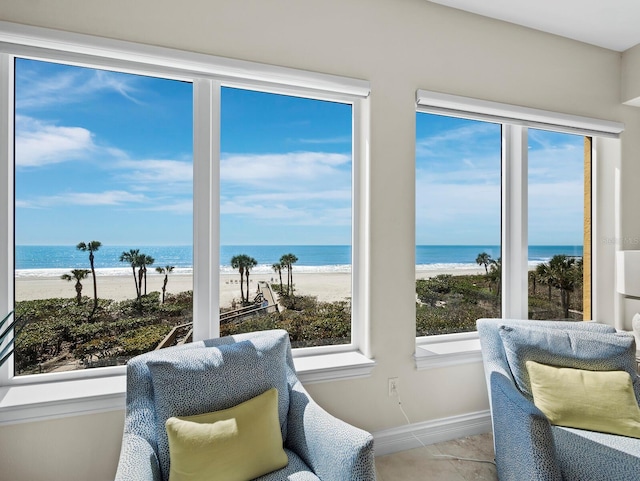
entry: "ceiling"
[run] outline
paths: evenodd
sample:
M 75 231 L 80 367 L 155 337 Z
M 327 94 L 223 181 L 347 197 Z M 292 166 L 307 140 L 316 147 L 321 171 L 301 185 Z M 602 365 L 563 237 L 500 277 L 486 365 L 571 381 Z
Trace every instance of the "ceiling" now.
M 431 2 L 520 25 L 621 52 L 640 43 L 640 1 L 636 0 L 430 0 Z

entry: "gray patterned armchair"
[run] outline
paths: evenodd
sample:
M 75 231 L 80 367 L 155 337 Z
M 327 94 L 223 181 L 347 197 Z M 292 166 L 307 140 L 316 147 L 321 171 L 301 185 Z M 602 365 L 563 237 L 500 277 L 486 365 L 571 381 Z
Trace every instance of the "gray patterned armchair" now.
M 640 383 L 636 371 L 634 339 L 623 341 L 615 353 L 612 344 L 600 342 L 607 336 L 616 336 L 616 329 L 598 323 L 492 319 L 481 319 L 477 322 L 489 395 L 493 427 L 496 465 L 500 481 L 623 481 L 640 480 L 640 439 L 618 435 L 552 425 L 542 411 L 537 408 L 530 397 L 518 387 L 518 366 L 514 365 L 514 350 L 505 332 L 520 332 L 518 341 L 524 348 L 520 362 L 525 358 L 550 365 L 595 371 L 625 370 L 631 375 L 636 398 L 640 393 Z M 541 343 L 536 344 L 536 339 L 543 339 Z
M 127 387 L 125 427 L 116 481 L 168 481 L 169 459 L 167 435 L 164 426 L 165 420 L 172 416 L 186 416 L 228 408 L 252 398 L 273 387 L 278 389 L 278 413 L 284 446 L 289 462 L 286 467 L 258 478 L 262 481 L 290 480 L 361 481 L 375 480 L 373 440 L 369 433 L 349 425 L 328 414 L 311 399 L 296 376 L 287 331 L 276 330 L 252 333 L 207 340 L 147 353 L 130 360 L 127 366 Z

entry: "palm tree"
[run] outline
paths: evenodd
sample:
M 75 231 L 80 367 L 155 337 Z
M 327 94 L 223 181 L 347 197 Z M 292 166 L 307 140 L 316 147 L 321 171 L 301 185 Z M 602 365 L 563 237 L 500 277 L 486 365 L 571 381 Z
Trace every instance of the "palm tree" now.
M 531 283 L 532 287 L 532 293 L 535 297 L 536 293 L 537 283 L 537 275 L 535 270 L 529 270 L 528 273 L 528 282 Z
M 257 260 L 255 258 L 248 256 L 244 256 L 246 257 L 245 262 L 245 274 L 246 278 L 247 294 L 247 302 L 249 302 L 249 278 L 250 270 L 258 264 Z
M 162 304 L 164 304 L 165 300 L 166 287 L 168 282 L 168 275 L 174 270 L 174 266 L 166 265 L 168 266 L 162 267 L 156 267 L 155 269 L 158 273 L 163 274 L 165 275 L 162 288 Z
M 280 259 L 280 264 L 287 269 L 287 295 L 292 295 L 293 293 L 292 265 L 299 260 L 296 255 L 290 253 L 283 255 Z
M 150 256 L 145 254 L 141 254 L 139 259 L 140 265 L 140 290 L 142 293 L 142 275 L 144 278 L 144 295 L 147 295 L 147 266 L 151 266 L 155 262 L 154 258 Z
M 576 258 L 562 254 L 553 256 L 549 263 L 549 268 L 551 276 L 551 283 L 560 290 L 561 298 L 561 303 L 564 313 L 564 318 L 569 318 L 569 314 L 570 294 L 580 282 L 579 272 L 579 268 L 576 264 Z
M 85 252 L 89 251 L 89 258 L 91 273 L 92 273 L 94 293 L 94 302 L 92 316 L 97 308 L 98 303 L 97 290 L 97 284 L 95 271 L 94 264 L 94 252 L 98 251 L 101 246 L 101 242 L 97 241 L 91 241 L 87 243 L 81 242 L 75 247 L 79 250 Z
M 491 260 L 490 264 L 490 268 L 487 274 L 491 282 L 496 284 L 496 294 L 499 294 L 501 290 L 502 271 L 501 270 L 501 257 L 496 260 Z
M 139 249 L 132 249 L 128 252 L 122 252 L 119 258 L 120 262 L 125 262 L 129 263 L 132 268 L 135 286 L 136 288 L 136 296 L 139 301 L 141 297 L 140 289 L 138 285 L 138 280 L 136 274 L 136 268 L 140 264 L 139 260 L 140 254 Z
M 233 256 L 230 262 L 232 268 L 239 270 L 240 276 L 241 297 L 241 301 L 244 305 L 245 300 L 244 295 L 244 287 L 243 280 L 244 282 L 245 262 L 245 258 L 249 256 L 242 254 L 240 255 Z
M 280 282 L 280 292 L 282 295 L 283 290 L 282 273 L 282 264 L 278 262 L 271 265 L 274 272 L 278 273 Z
M 551 301 L 552 295 L 552 288 L 553 286 L 551 280 L 551 274 L 550 270 L 549 265 L 545 263 L 537 264 L 535 271 L 537 279 L 538 277 L 539 282 L 543 284 L 548 286 L 548 300 Z
M 91 271 L 84 269 L 73 269 L 70 274 L 62 274 L 61 279 L 69 281 L 76 280 L 75 288 L 76 292 L 77 304 L 81 306 L 82 296 L 82 291 L 83 287 L 81 281 L 86 278 Z
M 488 265 L 490 265 L 492 261 L 491 257 L 488 253 L 484 252 L 483 252 L 478 255 L 476 259 L 476 263 L 479 265 L 484 265 L 485 269 L 485 273 L 488 274 Z

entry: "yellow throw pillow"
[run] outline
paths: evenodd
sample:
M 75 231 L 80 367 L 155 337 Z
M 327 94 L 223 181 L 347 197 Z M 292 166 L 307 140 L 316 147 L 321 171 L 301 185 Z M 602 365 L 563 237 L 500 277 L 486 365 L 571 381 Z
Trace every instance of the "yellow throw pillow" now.
M 640 438 L 640 410 L 635 397 L 631 376 L 625 371 L 591 371 L 569 368 L 559 368 L 527 360 L 526 367 L 530 377 L 534 403 L 547 417 L 552 424 L 563 426 Z
M 191 416 L 169 418 L 165 424 L 168 436 L 170 461 L 169 481 L 247 481 L 284 467 L 289 463 L 284 449 L 278 415 L 278 390 L 273 388 L 264 393 L 229 409 Z

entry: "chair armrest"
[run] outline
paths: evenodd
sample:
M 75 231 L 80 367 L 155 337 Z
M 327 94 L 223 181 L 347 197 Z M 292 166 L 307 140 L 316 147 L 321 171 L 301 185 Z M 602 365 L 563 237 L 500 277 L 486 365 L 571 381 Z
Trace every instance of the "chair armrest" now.
M 374 481 L 375 477 L 373 438 L 371 434 L 333 417 L 312 400 L 299 381 L 290 390 L 290 403 L 288 419 L 286 446 L 298 454 L 320 479 L 328 481 Z
M 501 373 L 493 371 L 490 376 L 495 453 L 498 477 L 502 481 L 520 481 L 524 480 L 549 481 L 562 481 L 562 475 L 555 456 L 555 446 L 550 423 L 544 414 L 516 388 L 512 381 Z
M 122 445 L 115 481 L 160 481 L 162 478 L 158 458 L 153 448 L 146 439 L 135 434 L 129 433 L 124 433 Z

